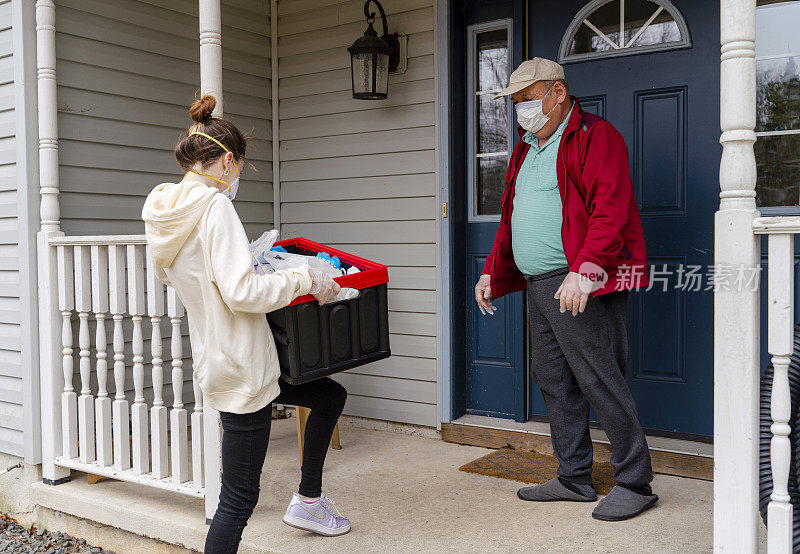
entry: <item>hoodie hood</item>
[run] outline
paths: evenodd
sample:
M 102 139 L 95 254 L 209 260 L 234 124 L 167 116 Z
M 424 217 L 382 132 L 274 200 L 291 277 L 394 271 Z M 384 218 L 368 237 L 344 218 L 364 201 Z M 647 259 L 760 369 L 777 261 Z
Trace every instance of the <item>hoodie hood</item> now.
M 142 218 L 145 223 L 145 235 L 155 263 L 162 268 L 169 268 L 192 232 L 218 190 L 197 181 L 183 181 L 179 183 L 166 183 L 158 185 L 147 197 L 142 212 Z

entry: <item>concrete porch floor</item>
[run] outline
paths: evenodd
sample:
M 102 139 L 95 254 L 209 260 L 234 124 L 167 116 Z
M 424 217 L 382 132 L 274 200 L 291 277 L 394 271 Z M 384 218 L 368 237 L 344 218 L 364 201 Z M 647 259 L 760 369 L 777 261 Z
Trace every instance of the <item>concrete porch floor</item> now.
M 551 503 L 537 504 L 519 501 L 515 494 L 520 482 L 458 472 L 458 467 L 490 451 L 484 448 L 456 445 L 432 439 L 344 426 L 341 434 L 343 450 L 330 450 L 326 464 L 325 487 L 352 522 L 350 534 L 327 539 L 285 526 L 280 519 L 299 478 L 299 467 L 295 419 L 273 421 L 273 432 L 261 483 L 260 501 L 243 537 L 241 553 L 316 551 L 343 552 L 459 552 L 532 550 L 543 552 L 706 552 L 712 550 L 712 482 L 658 475 L 653 485 L 661 500 L 655 508 L 633 520 L 619 523 L 598 522 L 590 517 L 594 504 Z M 33 502 L 42 507 L 201 552 L 206 530 L 201 500 L 122 482 L 106 481 L 88 486 L 84 474 L 73 474 L 73 481 L 56 487 L 33 484 Z M 117 553 L 134 552 L 117 546 Z

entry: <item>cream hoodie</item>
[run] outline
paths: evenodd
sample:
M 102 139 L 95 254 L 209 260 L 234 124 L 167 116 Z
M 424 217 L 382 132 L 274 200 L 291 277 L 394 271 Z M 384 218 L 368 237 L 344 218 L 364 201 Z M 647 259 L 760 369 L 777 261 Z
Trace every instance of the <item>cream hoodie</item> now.
M 245 232 L 231 201 L 216 189 L 195 181 L 159 184 L 147 197 L 142 213 L 148 245 L 152 253 L 158 278 L 175 289 L 187 311 L 193 358 L 194 376 L 213 409 L 236 413 L 252 413 L 269 404 L 279 393 L 278 379 L 280 372 L 276 348 L 264 314 L 288 306 L 296 297 L 310 293 L 311 281 L 307 265 L 297 269 L 277 271 L 269 275 L 258 275 L 253 270 L 253 258 Z

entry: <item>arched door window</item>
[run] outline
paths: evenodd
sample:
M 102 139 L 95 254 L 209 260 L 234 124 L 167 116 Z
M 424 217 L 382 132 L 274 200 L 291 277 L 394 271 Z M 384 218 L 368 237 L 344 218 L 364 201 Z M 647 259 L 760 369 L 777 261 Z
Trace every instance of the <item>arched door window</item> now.
M 559 62 L 567 62 L 689 47 L 691 43 L 687 24 L 676 8 L 668 0 L 594 0 L 586 5 L 574 18 L 562 40 L 559 55 Z

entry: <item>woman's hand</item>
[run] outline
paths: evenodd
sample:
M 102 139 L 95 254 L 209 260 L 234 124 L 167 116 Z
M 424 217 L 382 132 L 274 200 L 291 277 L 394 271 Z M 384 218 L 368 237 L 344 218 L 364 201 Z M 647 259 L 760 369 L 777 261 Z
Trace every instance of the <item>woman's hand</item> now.
M 320 306 L 334 299 L 340 290 L 340 286 L 330 276 L 323 273 L 319 270 L 315 268 L 309 268 L 309 273 L 312 279 L 312 284 L 310 292 L 318 301 Z

